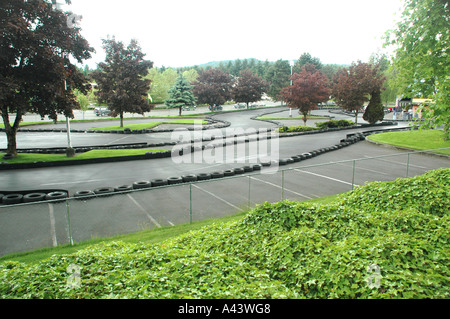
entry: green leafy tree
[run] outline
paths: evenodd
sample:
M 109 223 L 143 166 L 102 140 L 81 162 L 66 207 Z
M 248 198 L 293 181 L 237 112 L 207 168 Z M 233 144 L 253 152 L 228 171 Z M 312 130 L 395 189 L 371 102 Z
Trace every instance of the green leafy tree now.
M 171 68 L 157 69 L 159 68 L 151 68 L 145 78 L 151 81 L 149 93 L 153 99 L 153 103 L 162 103 L 169 98 L 169 92 L 170 88 L 174 85 L 176 81 L 178 76 L 177 71 Z
M 278 101 L 280 92 L 284 87 L 288 86 L 290 82 L 289 79 L 291 75 L 291 68 L 289 64 L 289 61 L 280 59 L 268 67 L 265 73 L 265 79 L 269 84 L 267 91 L 268 96 L 275 101 Z
M 148 70 L 154 64 L 150 61 L 144 60 L 145 54 L 141 52 L 141 49 L 136 40 L 132 40 L 126 48 L 123 43 L 112 38 L 103 40 L 103 46 L 106 52 L 106 58 L 105 62 L 99 63 L 98 68 L 92 75 L 96 82 L 98 90 L 96 93 L 99 102 L 105 102 L 112 111 L 112 116 L 120 116 L 120 127 L 123 127 L 123 118 L 125 112 L 143 114 L 151 109 L 148 99 L 148 93 L 150 84 L 150 80 L 143 78 L 148 74 Z
M 73 109 L 80 107 L 73 90 L 77 89 L 86 94 L 89 89 L 90 85 L 84 76 L 70 60 L 71 57 L 79 63 L 90 58 L 94 50 L 82 36 L 78 25 L 69 24 L 68 19 L 71 13 L 55 10 L 50 1 L 42 0 L 27 1 L 23 0 L 2 0 L 0 6 L 0 111 L 3 121 L 7 138 L 7 153 L 17 155 L 16 134 L 23 116 L 27 112 L 37 113 L 42 117 L 47 116 L 56 121 L 58 114 L 62 114 L 68 118 L 73 118 Z M 15 114 L 14 122 L 9 120 L 11 114 Z
M 316 69 L 321 69 L 323 65 L 319 58 L 315 57 L 312 57 L 310 53 L 303 53 L 300 57 L 295 63 L 293 70 L 297 73 L 301 71 L 302 67 L 306 65 L 306 64 L 310 64 L 314 65 Z
M 449 51 L 450 43 L 450 3 L 446 0 L 406 0 L 401 20 L 397 25 L 396 29 L 387 33 L 386 42 L 387 46 L 393 46 L 395 51 L 394 66 L 398 73 L 396 83 L 400 94 L 409 97 L 433 98 L 435 103 L 422 110 L 425 120 L 424 127 L 443 126 L 445 139 L 450 139 L 450 59 Z
M 192 87 L 186 79 L 181 74 L 177 80 L 175 84 L 169 91 L 169 99 L 166 100 L 165 103 L 169 108 L 179 108 L 179 115 L 181 116 L 183 107 L 191 107 L 195 106 L 196 99 L 192 91 Z

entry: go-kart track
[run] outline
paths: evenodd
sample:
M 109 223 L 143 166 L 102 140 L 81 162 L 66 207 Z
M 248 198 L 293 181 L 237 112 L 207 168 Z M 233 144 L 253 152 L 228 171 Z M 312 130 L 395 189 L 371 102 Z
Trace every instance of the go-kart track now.
M 184 130 L 195 138 L 195 132 L 203 137 L 188 145 L 190 151 L 179 156 L 178 133 L 169 131 L 167 126 L 158 127 L 160 131 L 144 132 L 140 134 L 80 133 L 92 127 L 117 125 L 118 120 L 97 122 L 73 122 L 71 137 L 73 147 L 128 145 L 147 143 L 171 150 L 170 156 L 159 158 L 64 166 L 0 170 L 0 193 L 46 193 L 57 190 L 67 191 L 68 198 L 26 203 L 0 205 L 0 255 L 77 242 L 97 237 L 104 237 L 235 214 L 267 201 L 274 202 L 284 199 L 307 200 L 348 191 L 367 182 L 393 180 L 397 178 L 422 174 L 429 170 L 449 166 L 450 160 L 446 157 L 379 146 L 364 140 L 365 135 L 380 131 L 406 128 L 408 123 L 388 123 L 374 127 L 364 126 L 304 134 L 293 134 L 281 137 L 269 133 L 280 126 L 303 125 L 302 121 L 292 119 L 268 121 L 254 119 L 262 114 L 286 118 L 290 112 L 284 107 L 209 114 L 213 124 L 200 132 Z M 61 124 L 38 125 L 41 131 L 19 132 L 17 137 L 19 148 L 50 148 L 67 146 L 67 134 L 63 132 L 46 132 L 41 130 L 65 127 Z M 312 114 L 351 119 L 348 115 L 331 113 L 327 110 L 317 110 Z M 265 146 L 278 157 L 268 159 L 258 152 Z M 0 136 L 0 149 L 6 148 L 6 137 L 3 132 Z M 228 155 L 225 161 L 218 161 L 218 151 Z M 245 133 L 239 137 L 226 135 L 232 131 Z M 144 120 L 137 118 L 125 120 L 127 124 Z M 216 137 L 211 139 L 207 132 L 214 132 Z M 167 116 L 171 111 L 165 110 L 160 114 Z M 307 125 L 313 126 L 314 120 L 308 120 Z M 188 128 L 176 125 L 169 128 Z M 220 134 L 228 139 L 217 139 Z

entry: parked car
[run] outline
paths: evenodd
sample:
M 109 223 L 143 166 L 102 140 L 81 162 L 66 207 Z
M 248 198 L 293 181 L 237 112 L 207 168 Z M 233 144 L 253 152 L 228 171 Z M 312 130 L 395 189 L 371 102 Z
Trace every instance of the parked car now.
M 106 107 L 96 107 L 94 110 L 95 115 L 98 116 L 107 116 L 111 115 L 112 111 L 110 110 Z
M 214 111 L 218 111 L 223 109 L 223 107 L 219 105 L 218 106 L 216 105 L 211 106 L 210 104 L 209 109 L 209 110 Z
M 238 103 L 234 105 L 234 109 L 235 108 L 237 109 L 246 108 L 246 104 L 244 103 Z

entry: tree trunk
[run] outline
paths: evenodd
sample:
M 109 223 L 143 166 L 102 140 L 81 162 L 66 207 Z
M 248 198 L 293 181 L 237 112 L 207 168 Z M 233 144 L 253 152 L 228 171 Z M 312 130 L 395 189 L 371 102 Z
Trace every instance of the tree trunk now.
M 183 115 L 182 114 L 182 108 L 180 105 L 179 110 L 179 116 Z
M 124 126 L 123 115 L 123 111 L 121 111 L 120 114 L 120 127 L 123 128 Z
M 355 125 L 359 124 L 357 123 L 358 119 L 358 111 L 356 108 L 355 113 Z
M 3 109 L 1 113 L 3 121 L 5 128 L 5 132 L 7 136 L 7 149 L 6 153 L 11 154 L 15 156 L 17 155 L 17 147 L 16 136 L 19 125 L 22 119 L 22 115 L 20 111 L 18 110 L 16 114 L 16 118 L 14 123 L 12 127 L 10 124 L 9 118 L 7 110 Z

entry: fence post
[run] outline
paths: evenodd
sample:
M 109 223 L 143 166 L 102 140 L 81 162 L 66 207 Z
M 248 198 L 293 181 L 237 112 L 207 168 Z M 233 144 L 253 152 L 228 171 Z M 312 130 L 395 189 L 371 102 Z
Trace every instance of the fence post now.
M 352 190 L 354 190 L 355 174 L 355 170 L 356 160 L 353 160 L 353 166 L 352 181 Z
M 189 196 L 190 210 L 189 215 L 190 213 L 190 223 L 192 223 L 192 183 L 190 183 L 189 186 Z
M 250 210 L 250 204 L 251 188 L 251 178 L 249 174 L 248 177 L 248 210 Z
M 407 162 L 406 177 L 407 178 L 408 178 L 409 172 L 410 157 L 410 153 L 408 153 Z
M 67 210 L 66 211 L 66 215 L 68 227 L 68 232 L 70 244 L 73 246 L 74 245 L 73 240 L 72 234 L 71 231 L 70 214 L 70 207 L 69 200 L 67 197 L 66 202 L 66 206 Z

